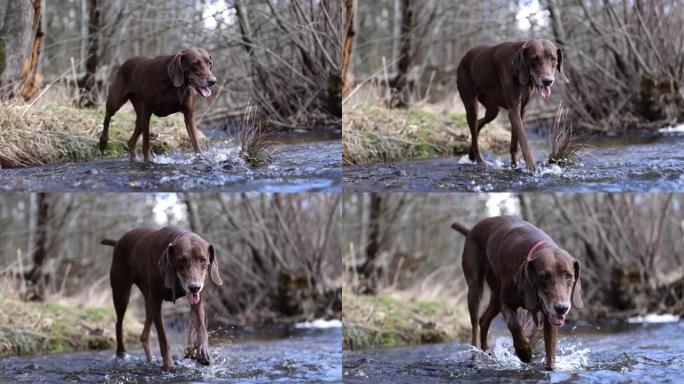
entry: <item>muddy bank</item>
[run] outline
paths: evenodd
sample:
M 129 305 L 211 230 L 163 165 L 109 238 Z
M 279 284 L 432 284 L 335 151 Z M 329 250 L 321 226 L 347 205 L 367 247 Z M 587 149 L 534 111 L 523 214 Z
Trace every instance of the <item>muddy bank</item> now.
M 515 191 L 551 191 L 558 192 L 569 191 L 596 192 L 681 191 L 684 187 L 684 138 L 681 133 L 662 133 L 655 135 L 596 137 L 588 141 L 588 153 L 576 163 L 566 167 L 543 163 L 540 174 L 530 174 L 524 168 L 524 162 L 516 169 L 510 169 L 510 158 L 507 154 L 486 153 L 485 158 L 490 164 L 484 167 L 473 164 L 464 156 L 415 161 L 344 167 L 343 178 L 343 190 L 361 192 L 375 190 L 398 191 L 453 191 L 476 192 Z M 528 131 L 537 161 L 542 161 L 546 156 L 544 139 Z
M 474 350 L 466 344 L 457 342 L 381 350 L 347 351 L 343 352 L 344 383 L 451 383 L 455 382 L 476 383 L 520 382 L 527 383 L 549 382 L 558 383 L 605 383 L 646 382 L 651 383 L 678 382 L 684 374 L 684 363 L 681 358 L 684 353 L 684 342 L 680 336 L 684 329 L 684 325 L 680 322 L 661 324 L 623 324 L 610 326 L 597 324 L 566 325 L 562 330 L 558 346 L 557 369 L 552 372 L 544 371 L 543 347 L 537 348 L 533 362 L 529 365 L 520 362 L 514 354 L 511 338 L 502 321 L 498 318 L 492 325 L 489 338 L 492 349 L 490 353 Z
M 155 358 L 152 364 L 148 364 L 140 347 L 132 349 L 126 359 L 116 359 L 113 349 L 94 353 L 75 353 L 28 357 L 13 357 L 0 359 L 0 381 L 39 382 L 51 382 L 74 381 L 84 383 L 110 382 L 114 383 L 137 382 L 169 383 L 184 382 L 236 382 L 247 383 L 290 382 L 342 382 L 341 353 L 341 329 L 338 322 L 322 327 L 316 324 L 305 324 L 275 331 L 257 327 L 246 331 L 225 329 L 210 330 L 210 350 L 212 365 L 202 366 L 180 356 L 183 339 L 181 332 L 170 329 L 169 334 L 176 367 L 173 371 L 162 371 L 156 337 L 151 343 Z
M 214 132 L 210 134 L 209 144 L 201 157 L 186 151 L 174 150 L 167 154 L 153 157 L 153 163 L 131 162 L 125 157 L 80 163 L 54 164 L 14 169 L 3 169 L 0 173 L 0 190 L 65 192 L 74 191 L 135 192 L 195 191 L 200 192 L 231 191 L 294 192 L 319 191 L 340 191 L 341 166 L 340 130 L 310 133 L 300 132 L 272 136 L 275 144 L 272 163 L 261 167 L 254 168 L 248 165 L 240 158 L 239 147 L 228 133 Z

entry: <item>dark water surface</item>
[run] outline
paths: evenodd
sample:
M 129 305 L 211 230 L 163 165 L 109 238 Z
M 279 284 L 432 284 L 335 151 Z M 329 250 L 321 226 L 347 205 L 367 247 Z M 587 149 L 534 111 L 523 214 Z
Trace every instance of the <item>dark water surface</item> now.
M 467 156 L 392 163 L 383 163 L 344 167 L 342 179 L 344 190 L 361 192 L 375 190 L 402 191 L 457 191 L 480 192 L 510 191 L 593 192 L 679 191 L 684 190 L 684 136 L 680 134 L 651 135 L 612 137 L 595 137 L 588 141 L 588 153 L 576 164 L 562 168 L 556 165 L 544 164 L 538 174 L 531 174 L 524 170 L 524 163 L 519 153 L 519 169 L 510 169 L 510 158 L 508 154 L 494 155 L 486 152 L 485 159 L 490 163 L 486 168 L 470 163 Z M 540 136 L 530 133 L 528 136 L 538 162 L 546 158 L 545 142 Z
M 211 366 L 202 366 L 189 359 L 177 359 L 183 345 L 182 334 L 170 334 L 176 368 L 172 371 L 162 371 L 157 337 L 150 339 L 155 361 L 148 363 L 140 346 L 133 350 L 126 359 L 116 359 L 113 350 L 26 357 L 12 357 L 0 359 L 0 382 L 45 383 L 75 382 L 82 383 L 139 383 L 143 382 L 164 383 L 194 382 L 199 383 L 273 383 L 301 383 L 342 382 L 341 353 L 341 327 L 318 329 L 288 329 L 275 332 L 262 330 L 243 331 L 219 330 L 210 332 Z
M 679 322 L 662 324 L 634 324 L 610 327 L 595 326 L 587 327 L 577 327 L 573 330 L 567 330 L 571 325 L 566 325 L 559 339 L 556 371 L 544 371 L 543 341 L 537 348 L 532 365 L 523 364 L 514 354 L 511 338 L 502 321 L 497 319 L 489 335 L 491 354 L 475 350 L 465 343 L 458 342 L 381 350 L 343 352 L 343 366 L 345 383 L 549 383 L 681 383 L 684 376 L 684 323 Z
M 130 162 L 125 158 L 78 163 L 59 164 L 0 170 L 0 190 L 58 192 L 81 191 L 120 192 L 223 191 L 302 192 L 339 191 L 341 174 L 341 134 L 339 130 L 314 131 L 271 135 L 271 140 L 277 142 L 272 163 L 258 168 L 249 167 L 239 156 L 239 148 L 233 137 L 215 131 L 207 133 L 211 143 L 203 150 L 204 158 L 197 157 L 191 152 L 182 152 L 175 150 L 168 154 L 153 157 L 153 163 Z

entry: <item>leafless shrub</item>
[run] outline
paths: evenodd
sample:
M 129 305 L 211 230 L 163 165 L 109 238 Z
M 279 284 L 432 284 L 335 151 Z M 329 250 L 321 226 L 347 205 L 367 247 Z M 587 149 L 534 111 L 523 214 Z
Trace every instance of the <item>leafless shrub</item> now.
M 245 161 L 252 166 L 257 167 L 271 162 L 275 142 L 270 140 L 270 135 L 263 130 L 262 121 L 257 121 L 256 114 L 256 109 L 252 106 L 248 106 L 246 114 L 244 115 L 239 127 L 239 137 L 241 149 L 240 154 Z
M 552 124 L 548 130 L 546 136 L 548 152 L 549 152 L 548 159 L 549 163 L 563 165 L 568 165 L 574 163 L 576 159 L 587 151 L 587 146 L 582 137 L 576 135 L 573 127 L 573 123 L 568 117 L 568 109 L 561 104 L 558 108 Z

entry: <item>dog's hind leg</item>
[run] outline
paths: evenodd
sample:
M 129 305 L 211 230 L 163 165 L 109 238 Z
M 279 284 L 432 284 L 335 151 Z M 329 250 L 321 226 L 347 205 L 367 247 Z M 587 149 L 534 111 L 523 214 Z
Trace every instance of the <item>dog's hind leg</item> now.
M 119 357 L 125 357 L 125 348 L 123 334 L 123 320 L 129 301 L 131 289 L 133 282 L 130 272 L 116 262 L 116 254 L 110 272 L 110 279 L 112 290 L 113 299 L 116 315 L 116 332 L 117 346 L 116 355 Z
M 146 301 L 146 311 L 144 327 L 140 339 L 142 344 L 146 355 L 147 361 L 150 362 L 152 361 L 152 356 L 149 344 L 149 340 L 151 328 L 152 319 L 150 315 L 150 311 Z
M 479 321 L 480 329 L 480 343 L 482 349 L 486 351 L 488 348 L 487 338 L 489 329 L 491 322 L 496 316 L 500 312 L 501 306 L 498 282 L 490 273 L 487 277 L 487 281 L 490 288 L 490 298 L 489 305 Z
M 485 125 L 489 123 L 496 118 L 499 112 L 499 108 L 495 105 L 496 106 L 486 106 L 486 109 L 485 116 L 477 121 L 477 125 L 478 129 L 477 132 L 479 138 L 479 133 Z
M 468 291 L 467 300 L 472 329 L 471 340 L 471 345 L 478 347 L 478 337 L 479 325 L 478 321 L 479 313 L 479 306 L 482 296 L 485 278 L 485 258 L 476 242 L 467 236 L 462 257 L 462 266 L 468 287 Z
M 99 142 L 99 147 L 100 151 L 104 151 L 106 149 L 108 142 L 108 134 L 111 117 L 113 117 L 118 110 L 129 100 L 129 94 L 123 87 L 124 80 L 119 79 L 117 75 L 117 78 L 110 88 L 106 103 L 106 110 L 103 125 L 103 130 Z

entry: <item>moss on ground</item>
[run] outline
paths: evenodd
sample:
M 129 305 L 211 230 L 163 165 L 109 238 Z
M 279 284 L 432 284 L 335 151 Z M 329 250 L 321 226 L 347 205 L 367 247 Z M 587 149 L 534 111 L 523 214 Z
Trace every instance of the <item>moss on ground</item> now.
M 104 109 L 79 109 L 71 106 L 59 104 L 37 104 L 30 107 L 26 104 L 10 103 L 0 105 L 0 167 L 13 167 L 51 163 L 76 162 L 90 161 L 96 159 L 123 156 L 127 154 L 126 142 L 134 131 L 135 121 L 135 113 L 130 105 L 125 105 L 111 120 L 109 134 L 109 143 L 103 154 L 98 148 L 99 137 L 101 133 L 104 116 Z M 152 151 L 158 154 L 167 152 L 175 148 L 190 150 L 191 146 L 181 114 L 175 114 L 164 118 L 152 117 L 150 124 Z M 138 143 L 138 153 L 141 153 L 142 137 Z M 205 141 L 205 137 L 199 132 L 200 142 Z
M 73 351 L 114 348 L 115 344 L 114 328 L 115 316 L 113 309 L 100 307 L 90 307 L 51 303 L 27 302 L 9 298 L 0 298 L 0 356 L 61 353 Z M 124 323 L 127 328 L 124 333 L 132 340 L 138 332 L 139 324 L 133 324 L 130 320 Z
M 470 144 L 470 134 L 465 115 L 454 113 L 434 113 L 417 110 L 390 109 L 364 104 L 360 104 L 344 110 L 343 121 L 343 163 L 348 164 L 363 164 L 379 162 L 388 162 L 467 154 Z M 481 149 L 499 152 L 507 151 L 510 134 L 494 121 L 481 132 L 479 142 Z
M 444 304 L 437 301 L 403 300 L 397 300 L 387 296 L 356 295 L 349 293 L 344 293 L 343 300 L 343 349 L 383 348 L 417 344 L 444 342 L 464 335 L 467 330 L 464 321 L 465 314 L 455 308 L 449 308 Z

